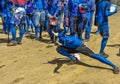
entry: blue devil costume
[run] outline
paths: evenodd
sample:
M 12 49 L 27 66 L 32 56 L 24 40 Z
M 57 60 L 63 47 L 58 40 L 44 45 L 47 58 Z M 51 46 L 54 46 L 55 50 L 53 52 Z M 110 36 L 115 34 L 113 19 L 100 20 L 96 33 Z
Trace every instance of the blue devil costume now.
M 12 34 L 12 40 L 9 44 L 8 42 L 8 46 L 11 46 L 16 45 L 16 31 L 15 26 L 17 25 L 19 28 L 19 32 L 20 30 L 19 35 L 18 44 L 22 44 L 22 39 L 24 34 L 24 30 L 26 26 L 25 27 L 26 23 L 26 17 L 25 19 L 26 14 L 25 9 L 21 7 L 18 7 L 18 8 L 13 11 L 15 12 L 11 11 L 10 21 L 9 26 L 10 24 L 9 29 L 11 30 Z
M 35 20 L 34 18 L 35 30 L 35 39 L 38 39 L 38 31 L 40 33 L 39 37 L 40 41 L 42 38 L 42 28 L 44 27 L 45 21 L 45 12 L 46 0 L 34 0 L 35 4 L 35 12 L 34 16 Z
M 70 36 L 65 35 L 67 31 L 64 29 L 65 30 L 61 33 L 57 34 L 58 38 L 58 42 L 61 43 L 62 46 L 58 46 L 57 49 L 58 53 L 62 54 L 62 55 L 66 56 L 72 60 L 76 60 L 75 56 L 74 56 L 70 53 L 81 53 L 89 56 L 93 58 L 102 62 L 103 63 L 113 67 L 113 72 L 115 73 L 119 73 L 119 68 L 108 60 L 102 56 L 99 55 L 94 53 L 93 51 L 83 44 L 82 40 L 79 39 L 73 36 L 68 35 Z
M 22 43 L 22 39 L 24 34 L 24 30 L 26 27 L 26 22 L 27 24 L 26 17 L 26 12 L 24 8 L 20 7 L 18 7 L 13 14 L 13 17 L 14 25 L 18 25 L 20 33 L 19 39 L 18 40 L 18 44 L 21 44 Z
M 108 57 L 108 56 L 104 51 L 105 48 L 109 37 L 109 31 L 108 20 L 108 16 L 112 15 L 112 14 L 116 13 L 116 11 L 114 12 L 110 12 L 110 8 L 111 4 L 108 0 L 101 0 L 98 4 L 97 8 L 96 11 L 97 9 L 96 18 L 96 24 L 97 24 L 100 31 L 100 33 L 103 38 L 101 43 L 100 54 L 106 56 L 104 57 Z
M 87 5 L 86 7 L 87 3 L 87 0 L 69 0 L 68 5 L 68 9 L 70 17 L 70 24 L 69 22 L 70 26 L 70 31 L 71 35 L 73 35 L 79 38 L 80 39 L 82 39 L 83 28 L 84 28 L 87 22 L 87 18 L 88 18 L 84 12 L 86 11 L 87 7 Z M 85 9 L 83 11 L 80 9 Z M 86 4 L 86 5 L 82 6 L 84 5 L 82 4 Z
M 57 24 L 56 31 L 59 31 L 61 26 L 62 19 L 63 19 L 64 10 L 65 2 L 64 4 L 65 0 L 59 0 L 60 4 L 60 14 L 58 16 L 58 20 Z
M 27 21 L 26 34 L 30 33 L 29 32 L 29 28 L 31 25 L 32 31 L 33 33 L 34 21 L 34 17 L 33 17 L 35 13 L 35 3 L 31 0 L 29 0 L 26 5 L 26 15 Z
M 97 20 L 97 12 L 98 14 L 97 9 L 95 12 L 94 23 L 94 25 L 98 27 L 96 20 Z M 97 7 L 99 2 L 101 1 L 99 0 L 95 0 L 96 9 L 99 8 Z M 95 34 L 99 34 L 100 32 L 99 27 L 95 32 Z
M 6 18 L 8 18 L 10 14 L 9 13 L 9 7 L 11 7 L 7 4 L 9 4 L 8 1 L 3 0 L 0 2 L 1 4 L 1 13 L 3 24 L 3 33 L 8 33 L 8 29 L 9 25 L 8 26 L 9 22 L 8 19 Z
M 47 0 L 46 9 L 46 13 L 48 17 L 49 24 L 48 31 L 50 38 L 50 39 L 49 43 L 53 43 L 55 40 L 55 38 L 52 32 L 52 30 L 56 32 L 58 32 L 56 28 L 57 25 L 53 26 L 54 25 L 50 25 L 50 20 L 54 19 L 55 17 L 55 19 L 58 18 L 59 14 L 60 16 L 60 1 L 58 0 Z M 51 20 L 51 22 L 52 22 L 52 21 Z
M 12 11 L 13 7 L 13 3 L 10 1 L 6 1 L 5 5 L 5 9 L 4 12 L 6 12 L 6 16 L 5 19 L 6 17 L 5 22 L 6 26 L 5 26 L 8 30 L 8 37 L 10 32 L 11 30 L 12 36 L 12 40 L 15 41 L 16 37 L 16 30 L 14 25 L 13 16 L 13 9 Z M 8 40 L 9 42 L 9 37 Z
M 95 1 L 93 0 L 87 0 L 87 6 L 88 6 L 87 10 L 87 14 L 89 18 L 88 19 L 88 24 L 87 22 L 85 29 L 86 27 L 85 36 L 85 40 L 88 41 L 89 41 L 90 37 L 91 27 L 92 29 L 93 16 L 95 8 Z

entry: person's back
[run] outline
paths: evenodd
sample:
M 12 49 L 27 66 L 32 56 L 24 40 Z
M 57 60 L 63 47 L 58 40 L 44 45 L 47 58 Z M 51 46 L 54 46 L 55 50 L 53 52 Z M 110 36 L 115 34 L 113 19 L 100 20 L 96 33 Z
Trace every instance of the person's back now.
M 97 10 L 96 15 L 97 17 L 96 18 L 97 22 L 96 20 L 97 24 L 101 24 L 107 22 L 108 22 L 108 16 L 105 15 L 105 12 L 107 4 L 108 4 L 110 3 L 106 0 L 101 0 L 97 5 L 96 11 Z
M 31 1 L 29 1 L 26 6 L 27 6 L 26 11 L 28 14 L 33 14 L 35 12 L 35 8 L 33 7 L 35 7 L 35 3 Z
M 47 13 L 52 14 L 50 15 L 55 15 L 55 13 L 58 17 L 60 7 L 60 3 L 59 0 L 48 0 L 47 3 L 46 7 Z
M 59 42 L 64 46 L 68 48 L 76 48 L 80 46 L 81 44 L 82 46 L 82 40 L 79 39 L 73 36 L 59 36 Z
M 39 11 L 42 10 L 44 10 L 45 6 L 44 8 L 45 4 L 45 0 L 35 0 L 36 9 Z
M 81 14 L 78 10 L 79 5 L 81 2 L 81 0 L 69 0 L 68 4 L 71 17 L 72 16 L 81 16 Z

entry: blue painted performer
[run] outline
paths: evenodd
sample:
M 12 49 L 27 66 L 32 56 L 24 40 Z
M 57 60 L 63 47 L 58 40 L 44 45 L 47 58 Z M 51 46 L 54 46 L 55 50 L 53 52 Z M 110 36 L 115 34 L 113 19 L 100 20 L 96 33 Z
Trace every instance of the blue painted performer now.
M 103 57 L 108 57 L 108 54 L 105 53 L 104 50 L 108 41 L 109 35 L 109 31 L 108 20 L 108 16 L 110 16 L 115 13 L 116 13 L 116 11 L 114 12 L 109 12 L 110 10 L 111 2 L 108 0 L 101 0 L 98 4 L 97 8 L 96 11 L 97 9 L 96 20 L 96 24 L 97 24 L 100 31 L 100 33 L 103 38 L 101 44 L 101 46 L 99 54 L 105 56 Z
M 42 37 L 42 30 L 44 26 L 45 22 L 45 13 L 46 15 L 45 10 L 46 0 L 34 0 L 35 4 L 35 12 L 34 16 L 35 20 L 34 18 L 35 30 L 35 39 L 38 40 L 38 39 L 40 40 L 44 39 Z M 38 38 L 38 34 L 39 32 L 39 36 Z
M 89 16 L 88 21 L 88 22 L 85 28 L 86 28 L 85 35 L 85 40 L 83 41 L 89 41 L 90 37 L 91 27 L 92 29 L 93 16 L 95 8 L 95 0 L 88 0 L 87 3 L 87 7 L 88 5 L 87 10 L 87 15 Z
M 46 9 L 46 13 L 48 18 L 49 24 L 49 28 L 47 29 L 50 37 L 50 41 L 47 43 L 54 43 L 55 42 L 55 38 L 52 32 L 52 30 L 56 32 L 58 32 L 56 27 L 57 25 L 57 21 L 58 17 L 60 14 L 60 1 L 58 0 L 47 0 Z
M 13 11 L 11 18 L 12 16 L 11 22 L 12 22 L 10 26 L 11 27 L 12 35 L 12 39 L 11 43 L 8 44 L 8 46 L 13 46 L 17 44 L 15 43 L 22 44 L 23 34 L 24 36 L 24 30 L 26 26 L 26 13 L 24 8 L 22 7 L 18 7 L 18 8 L 14 10 L 14 13 Z M 16 29 L 15 28 L 16 24 L 19 28 L 20 33 L 19 31 L 19 38 L 17 43 L 16 41 Z
M 69 0 L 68 3 L 68 10 L 69 14 L 67 14 L 71 16 L 69 16 L 70 24 L 69 22 L 70 26 L 70 34 L 75 36 L 80 39 L 82 39 L 82 37 L 83 29 L 85 25 L 84 25 L 86 21 L 87 18 L 84 13 L 85 11 L 84 10 L 86 10 L 87 9 L 86 5 L 84 6 L 83 4 L 87 2 L 87 0 Z M 83 10 L 82 10 L 80 9 L 85 9 Z M 68 18 L 68 16 L 65 17 Z
M 26 15 L 27 21 L 26 34 L 29 34 L 29 29 L 30 25 L 33 33 L 34 21 L 34 17 L 33 17 L 35 13 L 35 4 L 33 0 L 29 0 L 26 5 Z
M 13 19 L 13 11 L 14 5 L 11 1 L 7 0 L 5 4 L 5 10 L 4 10 L 6 13 L 6 20 L 5 18 L 6 23 L 5 21 L 6 26 L 5 27 L 7 28 L 8 32 L 8 46 L 10 42 L 9 37 L 10 31 L 12 34 L 12 39 L 11 43 L 13 44 L 16 43 L 16 39 L 15 41 L 16 37 L 16 31 Z M 4 22 L 4 19 L 3 20 Z
M 79 39 L 73 36 L 69 35 L 67 35 L 69 36 L 65 35 L 67 31 L 64 29 L 65 30 L 61 33 L 57 33 L 53 32 L 57 37 L 58 35 L 58 44 L 59 42 L 61 46 L 58 46 L 57 49 L 58 53 L 62 54 L 62 55 L 66 56 L 72 60 L 75 61 L 73 60 L 78 60 L 78 57 L 73 56 L 72 54 L 75 53 L 81 53 L 91 57 L 92 58 L 93 58 L 102 62 L 103 63 L 108 65 L 112 67 L 113 68 L 113 72 L 116 74 L 120 73 L 119 72 L 119 67 L 118 67 L 114 64 L 102 56 L 99 55 L 94 53 L 94 52 L 85 45 L 83 44 L 82 40 Z
M 97 15 L 97 12 L 98 14 L 97 10 L 96 11 L 95 9 L 95 14 L 94 21 L 94 25 L 97 26 L 97 31 L 96 29 L 95 34 L 99 34 L 100 32 L 100 31 L 97 24 L 96 20 L 97 18 L 96 19 Z M 96 8 L 96 9 L 99 7 L 97 7 L 99 2 L 101 1 L 99 0 L 95 0 Z
M 9 12 L 9 6 L 6 5 L 8 5 L 7 1 L 8 2 L 7 0 L 3 0 L 0 2 L 1 4 L 1 14 L 3 26 L 3 33 L 6 34 L 8 33 L 8 23 L 9 25 L 8 21 L 9 22 L 7 18 L 8 18 L 8 12 L 9 14 L 8 10 Z

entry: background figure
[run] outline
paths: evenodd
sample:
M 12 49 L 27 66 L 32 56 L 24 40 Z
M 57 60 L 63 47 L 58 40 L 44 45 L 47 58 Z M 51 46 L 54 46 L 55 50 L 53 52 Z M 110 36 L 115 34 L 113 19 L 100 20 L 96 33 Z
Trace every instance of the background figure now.
M 12 2 L 10 1 L 6 1 L 5 5 L 3 6 L 5 6 L 5 10 L 4 10 L 6 13 L 6 17 L 5 24 L 3 21 L 3 24 L 7 25 L 4 27 L 6 27 L 8 32 L 7 31 L 8 35 L 8 46 L 10 41 L 9 37 L 10 31 L 12 34 L 12 39 L 11 43 L 14 44 L 16 43 L 16 31 L 13 20 L 13 8 L 14 6 Z M 4 21 L 4 19 L 2 20 Z
M 26 16 L 26 12 L 24 11 L 25 12 L 21 12 L 21 14 L 23 17 L 21 19 L 21 23 L 18 25 L 19 27 L 20 34 L 18 35 L 20 35 L 18 40 L 18 44 L 22 44 L 22 40 L 24 33 L 24 29 L 26 29 L 26 22 L 27 24 Z
M 47 43 L 54 43 L 56 39 L 53 33 L 51 32 L 53 31 L 58 32 L 57 27 L 56 29 L 58 18 L 58 17 L 60 14 L 60 1 L 58 0 L 47 0 L 46 11 L 48 19 L 49 25 L 48 29 L 47 29 L 50 37 L 50 41 Z M 53 23 L 55 24 L 52 24 Z
M 88 8 L 87 9 L 88 20 L 87 24 L 85 28 L 86 28 L 85 35 L 85 40 L 83 41 L 89 41 L 90 37 L 90 34 L 92 26 L 93 18 L 95 7 L 95 1 L 93 0 L 88 0 L 87 3 Z
M 8 33 L 9 22 L 8 19 L 9 15 L 8 17 L 9 13 L 9 7 L 7 2 L 9 1 L 3 0 L 1 2 L 1 7 L 2 11 L 1 9 L 1 14 L 3 26 L 3 33 L 6 34 Z
M 2 9 L 2 5 L 0 0 L 0 17 L 1 15 Z
M 68 0 L 64 0 L 64 11 L 63 9 L 64 15 L 64 19 L 63 17 L 64 21 L 63 19 L 63 26 L 65 30 L 67 26 L 70 30 L 70 17 L 68 9 L 67 11 L 68 5 Z
M 48 30 L 49 26 L 50 26 L 49 23 L 49 18 L 47 17 L 47 13 L 46 15 L 45 22 L 45 26 L 44 30 Z
M 35 22 L 34 20 L 35 28 L 35 40 L 39 40 L 37 39 L 41 40 L 43 39 L 42 36 L 42 32 L 45 22 L 45 14 L 46 16 L 45 10 L 46 0 L 34 0 L 35 2 L 35 12 L 34 16 L 35 20 L 34 18 Z M 38 34 L 39 32 L 39 36 L 38 38 Z
M 87 0 L 69 0 L 68 5 L 68 10 L 70 17 L 69 16 L 70 22 L 70 34 L 77 37 L 77 38 L 82 39 L 82 35 L 84 28 L 86 25 L 88 17 L 86 14 L 87 4 Z
M 20 30 L 19 35 L 18 44 L 22 44 L 23 34 L 24 36 L 24 30 L 26 26 L 26 13 L 24 8 L 20 7 L 18 7 L 14 12 L 12 18 L 12 27 L 11 25 L 12 31 L 12 42 L 8 45 L 12 46 L 10 45 L 16 45 L 16 31 L 15 26 L 17 25 L 19 28 L 19 32 Z
M 0 3 L 0 16 L 2 20 L 2 24 L 3 22 L 2 16 L 3 6 L 3 0 L 1 0 Z
M 98 7 L 97 7 L 99 2 L 101 1 L 99 0 L 95 0 L 95 6 L 96 4 L 95 14 L 94 21 L 94 25 L 98 27 L 96 19 L 97 19 L 97 10 L 96 10 Z M 99 34 L 100 32 L 99 28 L 97 28 L 97 31 L 96 29 L 95 34 Z
M 31 0 L 27 2 L 26 7 L 26 16 L 27 22 L 27 26 L 25 30 L 27 31 L 25 31 L 27 35 L 28 33 L 29 35 L 29 29 L 30 25 L 33 33 L 34 21 L 34 16 L 33 18 L 35 11 L 35 3 Z
M 63 28 L 63 24 L 64 14 L 65 4 L 65 0 L 60 0 L 60 15 L 58 15 L 58 20 L 56 30 L 57 32 L 61 29 Z
M 34 24 L 31 19 L 30 21 L 29 19 L 29 29 L 30 27 L 33 33 L 34 33 Z

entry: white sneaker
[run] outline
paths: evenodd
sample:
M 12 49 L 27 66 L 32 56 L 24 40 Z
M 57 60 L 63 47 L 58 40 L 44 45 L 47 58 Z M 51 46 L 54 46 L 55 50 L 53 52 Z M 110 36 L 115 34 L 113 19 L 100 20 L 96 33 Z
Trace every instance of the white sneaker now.
M 80 57 L 79 53 L 75 53 L 74 55 L 77 60 L 80 61 Z

